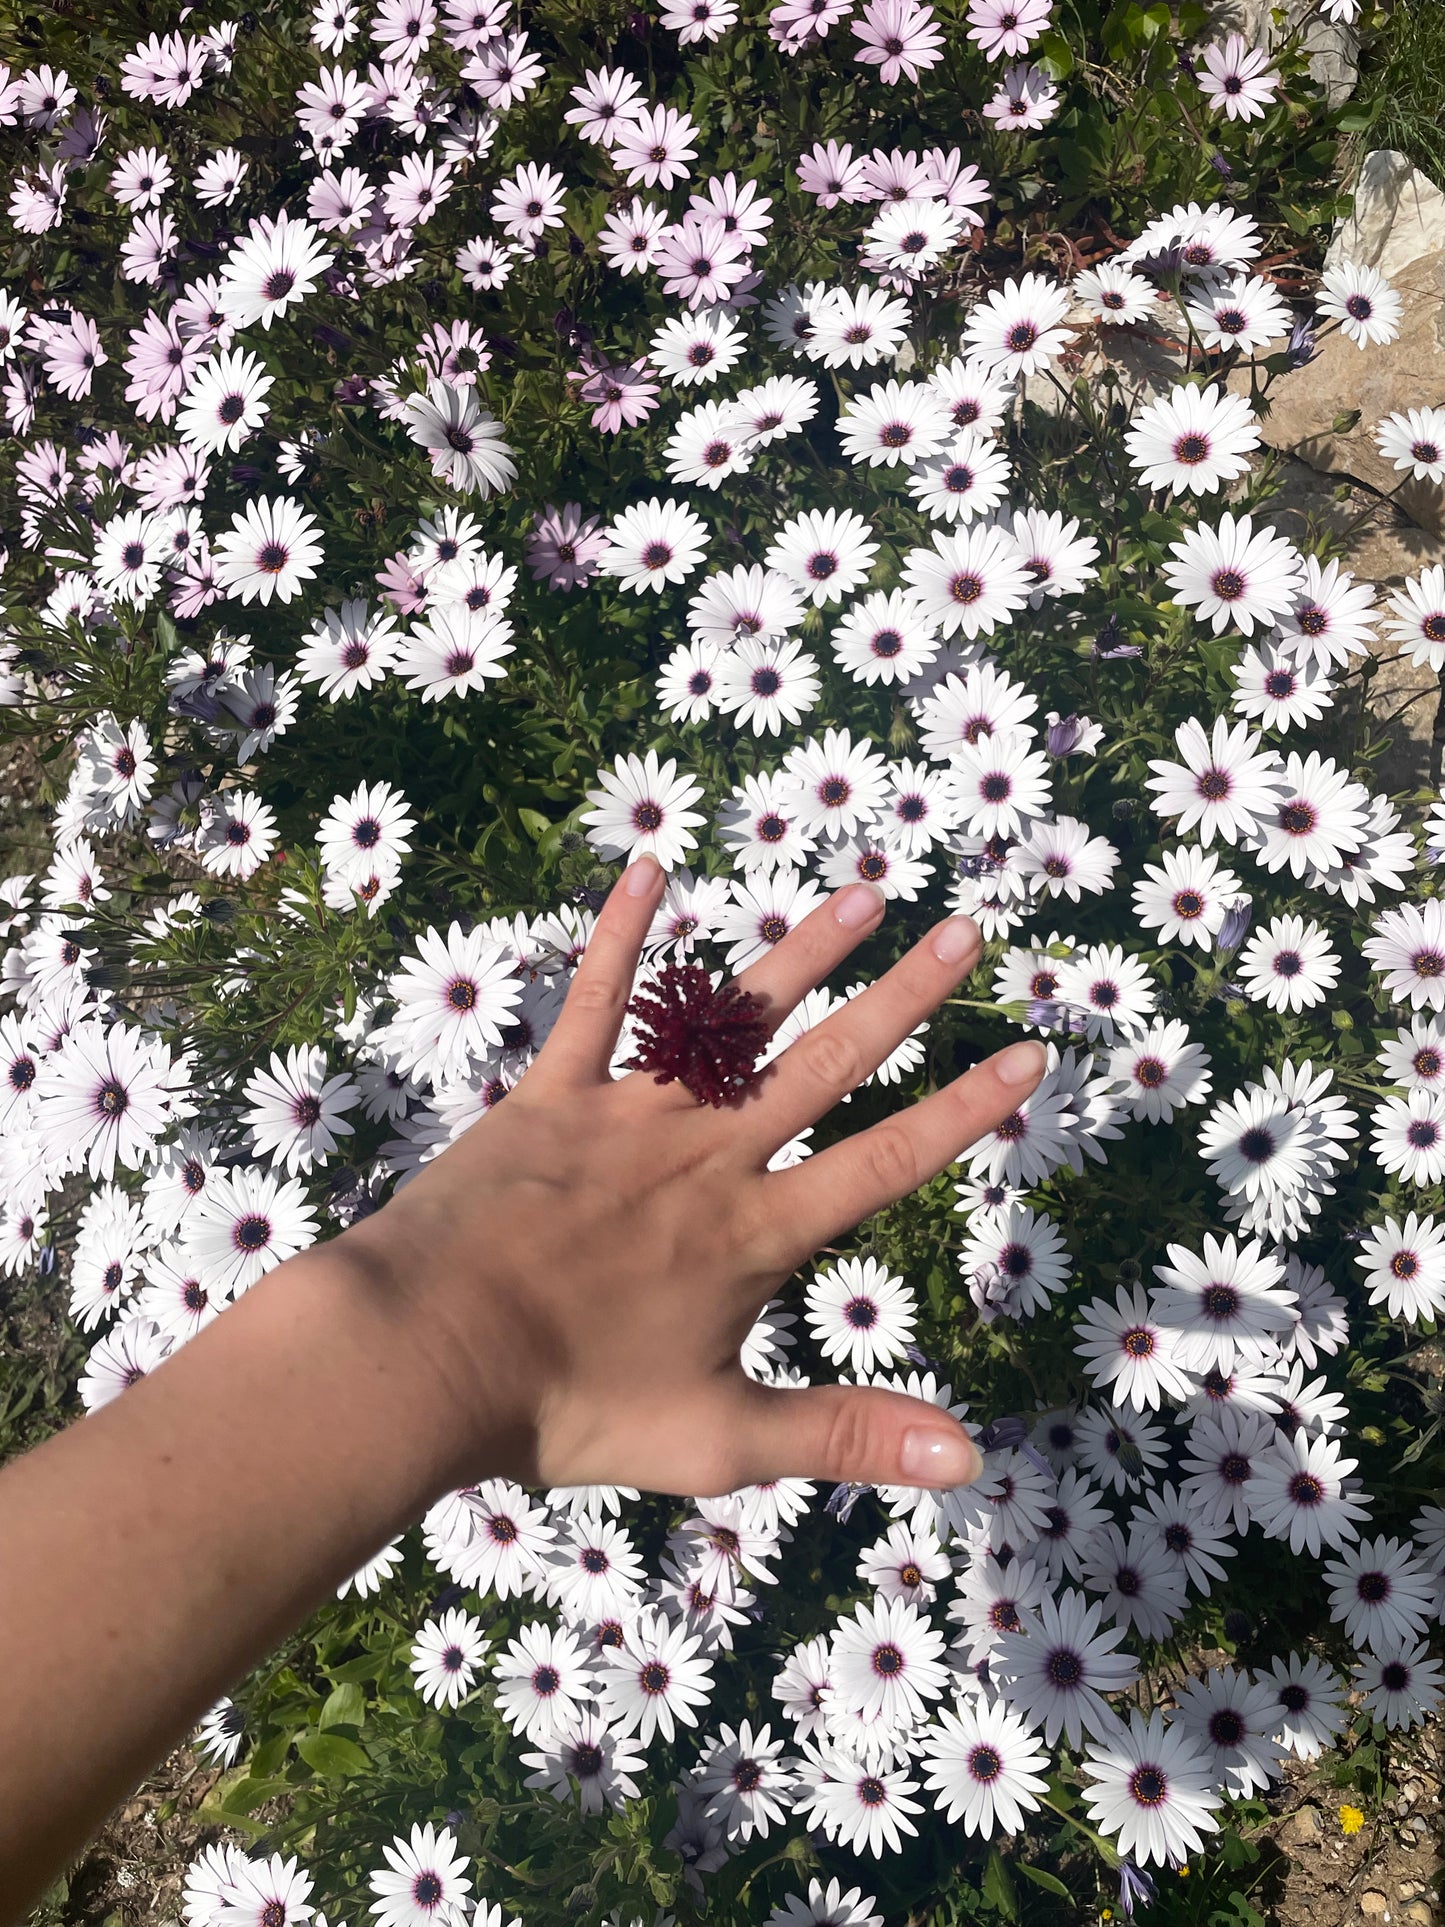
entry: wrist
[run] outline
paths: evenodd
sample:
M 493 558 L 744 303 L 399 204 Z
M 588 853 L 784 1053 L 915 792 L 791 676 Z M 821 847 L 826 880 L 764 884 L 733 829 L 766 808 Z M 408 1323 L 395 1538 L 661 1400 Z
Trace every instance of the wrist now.
M 478 1246 L 456 1248 L 452 1215 L 424 1192 L 413 1199 L 409 1190 L 311 1255 L 328 1258 L 336 1273 L 328 1288 L 366 1393 L 372 1424 L 404 1458 L 423 1507 L 445 1491 L 498 1473 L 525 1478 L 535 1458 L 535 1433 L 522 1334 L 507 1316 Z

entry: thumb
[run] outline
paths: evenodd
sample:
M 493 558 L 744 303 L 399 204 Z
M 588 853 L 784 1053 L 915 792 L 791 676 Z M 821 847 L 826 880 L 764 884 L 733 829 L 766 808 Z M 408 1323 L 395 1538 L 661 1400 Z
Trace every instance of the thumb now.
M 739 1484 L 761 1483 L 785 1477 L 808 1477 L 840 1482 L 944 1488 L 973 1483 L 982 1469 L 981 1455 L 963 1426 L 948 1413 L 925 1401 L 883 1389 L 837 1385 L 797 1388 L 764 1386 L 745 1378 L 740 1381 L 727 1418 Z

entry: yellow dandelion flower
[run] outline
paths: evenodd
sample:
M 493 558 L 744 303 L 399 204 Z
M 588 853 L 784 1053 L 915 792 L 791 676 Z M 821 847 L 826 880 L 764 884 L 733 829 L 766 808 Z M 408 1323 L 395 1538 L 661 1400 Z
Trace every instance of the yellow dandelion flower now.
M 1349 1804 L 1342 1804 L 1337 1811 L 1341 1829 L 1346 1836 L 1355 1834 L 1362 1828 L 1365 1818 L 1363 1811 Z

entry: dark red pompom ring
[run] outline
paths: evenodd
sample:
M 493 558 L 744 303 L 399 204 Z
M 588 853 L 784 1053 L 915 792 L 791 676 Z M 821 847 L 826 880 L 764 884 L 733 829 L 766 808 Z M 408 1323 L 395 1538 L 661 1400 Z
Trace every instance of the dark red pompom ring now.
M 756 998 L 730 981 L 714 988 L 708 971 L 699 964 L 667 964 L 647 987 L 637 992 L 627 1007 L 636 1025 L 636 1053 L 627 1067 L 651 1073 L 659 1085 L 679 1081 L 699 1102 L 718 1107 L 745 1091 L 757 1077 L 757 1059 L 771 1035 Z

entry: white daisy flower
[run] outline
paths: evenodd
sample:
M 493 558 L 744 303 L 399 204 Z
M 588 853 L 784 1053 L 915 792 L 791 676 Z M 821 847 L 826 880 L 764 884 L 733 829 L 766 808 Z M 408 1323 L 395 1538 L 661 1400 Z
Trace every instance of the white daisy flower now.
M 471 1691 L 477 1680 L 488 1645 L 479 1620 L 460 1609 L 452 1609 L 423 1623 L 412 1645 L 409 1663 L 418 1693 L 427 1705 L 454 1709 Z

